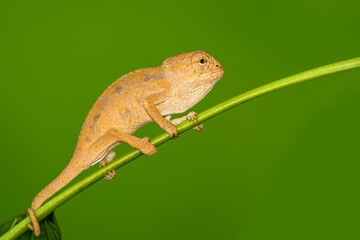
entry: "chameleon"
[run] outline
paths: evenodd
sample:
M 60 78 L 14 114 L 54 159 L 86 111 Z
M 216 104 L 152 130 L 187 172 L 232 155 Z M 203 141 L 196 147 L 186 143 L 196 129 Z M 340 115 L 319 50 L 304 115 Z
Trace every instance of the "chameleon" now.
M 32 223 L 26 226 L 32 230 L 35 236 L 39 236 L 41 232 L 39 223 L 34 212 L 49 198 L 73 180 L 76 176 L 96 163 L 103 167 L 116 157 L 113 148 L 122 143 L 126 143 L 148 155 L 156 154 L 157 150 L 150 142 L 148 137 L 138 138 L 132 135 L 136 130 L 145 124 L 154 121 L 173 138 L 178 137 L 176 125 L 187 120 L 194 121 L 198 118 L 196 112 L 191 112 L 185 116 L 171 120 L 171 115 L 185 112 L 205 97 L 214 86 L 224 75 L 224 70 L 218 61 L 208 54 L 202 51 L 195 51 L 175 55 L 165 60 L 161 66 L 150 68 L 143 68 L 126 74 L 119 78 L 108 87 L 97 100 L 89 112 L 82 126 L 74 153 L 70 161 L 63 171 L 49 184 L 36 195 L 27 211 Z M 116 176 L 116 171 L 112 170 L 103 178 L 110 180 Z M 203 130 L 203 125 L 201 124 L 193 128 L 198 131 Z

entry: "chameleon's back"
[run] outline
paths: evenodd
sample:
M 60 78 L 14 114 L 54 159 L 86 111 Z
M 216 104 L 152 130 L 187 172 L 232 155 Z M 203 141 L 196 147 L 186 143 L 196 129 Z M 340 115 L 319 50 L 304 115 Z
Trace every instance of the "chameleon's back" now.
M 152 120 L 141 105 L 141 101 L 149 95 L 168 89 L 169 85 L 163 72 L 162 67 L 155 67 L 141 69 L 128 73 L 117 80 L 110 85 L 97 100 L 88 114 L 84 123 L 79 137 L 79 141 L 78 145 L 85 146 L 90 145 L 108 130 L 112 128 L 116 128 L 125 133 L 130 134 L 134 132 L 140 127 L 145 124 L 152 121 Z

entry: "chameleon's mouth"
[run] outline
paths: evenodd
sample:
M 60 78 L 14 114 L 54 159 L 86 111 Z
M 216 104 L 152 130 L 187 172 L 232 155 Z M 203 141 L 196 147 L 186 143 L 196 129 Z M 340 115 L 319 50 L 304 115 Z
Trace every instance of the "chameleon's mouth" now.
M 214 84 L 220 80 L 223 76 L 224 75 L 224 71 L 223 68 L 218 68 L 220 69 L 213 72 L 212 72 L 194 80 L 192 83 L 193 84 L 201 84 L 205 82 L 211 83 L 215 83 Z
M 221 68 L 213 73 L 213 75 L 215 75 L 217 79 L 216 81 L 218 81 L 223 77 L 224 73 L 224 71 L 222 67 Z

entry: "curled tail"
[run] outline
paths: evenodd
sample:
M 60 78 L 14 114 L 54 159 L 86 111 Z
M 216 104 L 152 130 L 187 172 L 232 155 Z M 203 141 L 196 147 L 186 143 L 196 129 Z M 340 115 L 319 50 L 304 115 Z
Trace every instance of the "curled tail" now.
M 66 167 L 60 174 L 60 175 L 56 178 L 36 195 L 32 202 L 31 207 L 27 211 L 33 225 L 28 224 L 27 226 L 34 231 L 35 236 L 40 236 L 40 228 L 39 223 L 34 212 L 49 198 L 66 185 L 83 171 L 88 168 L 88 167 L 83 164 L 77 164 L 80 162 L 73 158 Z

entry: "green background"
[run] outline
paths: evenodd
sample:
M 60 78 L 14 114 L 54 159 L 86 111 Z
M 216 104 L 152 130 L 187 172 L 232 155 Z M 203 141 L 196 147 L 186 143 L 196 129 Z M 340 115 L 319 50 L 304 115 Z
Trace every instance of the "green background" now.
M 360 56 L 360 0 L 336 0 L 222 1 L 62 1 L 2 1 L 0 5 L 1 34 L 0 39 L 0 101 L 1 117 L 0 220 L 29 207 L 34 195 L 59 174 L 71 158 L 82 123 L 92 105 L 105 88 L 118 77 L 135 69 L 160 65 L 164 59 L 181 52 L 204 50 L 220 61 L 226 71 L 224 77 L 206 97 L 192 109 L 200 112 L 229 98 L 266 83 L 301 71 L 338 61 Z M 249 239 L 359 239 L 359 200 L 360 70 L 354 70 L 315 80 L 276 92 L 247 103 L 206 122 L 204 132 L 191 131 L 183 134 L 181 138 L 159 147 L 157 155 L 142 157 L 117 171 L 118 176 L 110 182 L 102 180 L 77 196 L 56 211 L 64 239 Z M 163 131 L 153 123 L 139 130 L 135 135 L 153 137 Z M 124 144 L 115 149 L 118 155 L 129 150 L 130 146 Z M 82 174 L 77 180 L 96 170 L 97 166 Z

